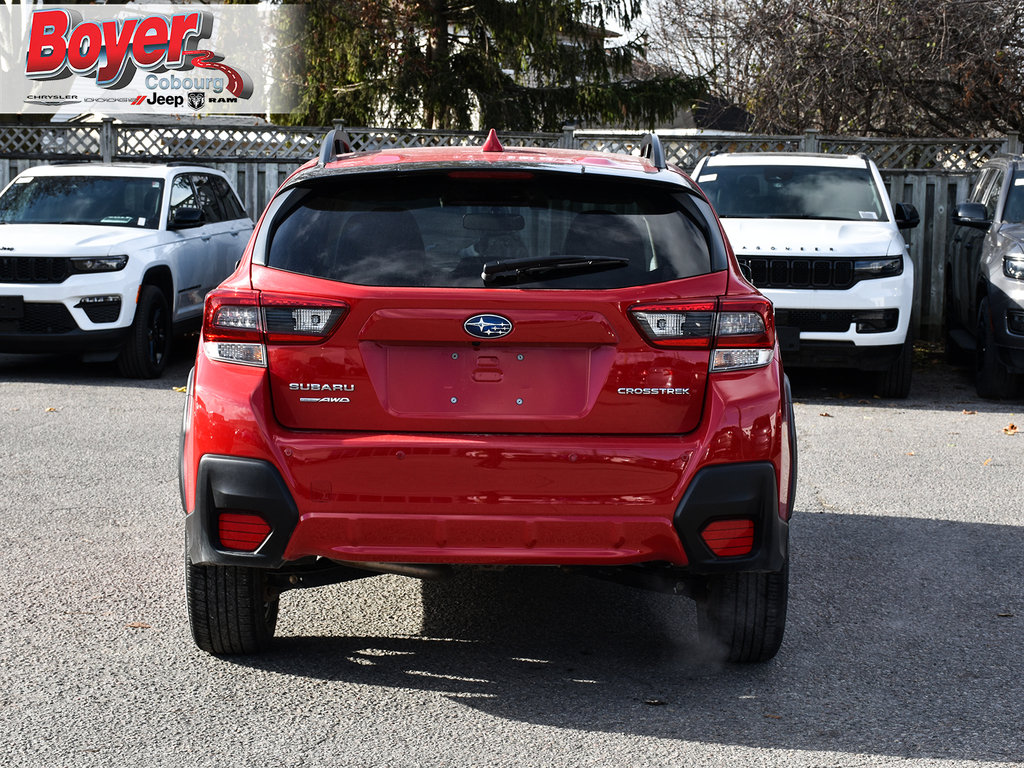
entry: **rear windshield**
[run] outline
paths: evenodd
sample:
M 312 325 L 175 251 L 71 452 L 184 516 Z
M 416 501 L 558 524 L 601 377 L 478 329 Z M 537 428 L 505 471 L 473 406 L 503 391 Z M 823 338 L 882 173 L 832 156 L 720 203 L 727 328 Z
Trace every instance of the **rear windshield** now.
M 871 174 L 867 168 L 840 168 L 781 165 L 720 166 L 704 169 L 697 181 L 721 217 L 819 219 L 866 221 L 887 220 L 885 210 Z
M 289 192 L 272 225 L 265 261 L 269 267 L 350 283 L 374 286 L 470 287 L 575 288 L 606 289 L 660 282 L 708 273 L 721 249 L 707 204 L 678 188 L 625 181 L 620 178 L 468 170 L 428 174 L 337 177 Z
M 154 229 L 158 227 L 163 184 L 160 179 L 146 178 L 95 176 L 20 176 L 0 198 L 0 223 L 99 225 Z

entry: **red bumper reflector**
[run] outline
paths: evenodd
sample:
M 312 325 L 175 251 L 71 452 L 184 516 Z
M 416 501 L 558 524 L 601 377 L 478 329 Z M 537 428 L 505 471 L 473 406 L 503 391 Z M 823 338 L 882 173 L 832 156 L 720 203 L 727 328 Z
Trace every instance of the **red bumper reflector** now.
M 752 520 L 735 519 L 712 522 L 703 529 L 701 537 L 714 554 L 719 557 L 729 557 L 749 554 L 753 550 L 754 536 L 754 524 Z
M 271 530 L 270 526 L 258 515 L 250 513 L 221 513 L 218 518 L 218 533 L 222 548 L 239 551 L 252 552 L 258 548 L 268 536 Z

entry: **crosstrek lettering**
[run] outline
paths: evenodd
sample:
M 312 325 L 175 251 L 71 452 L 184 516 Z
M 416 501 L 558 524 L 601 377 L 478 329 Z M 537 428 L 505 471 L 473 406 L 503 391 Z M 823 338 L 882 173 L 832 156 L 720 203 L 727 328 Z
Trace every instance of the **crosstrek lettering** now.
M 624 387 L 617 390 L 618 394 L 623 395 L 690 395 L 690 388 L 634 388 Z

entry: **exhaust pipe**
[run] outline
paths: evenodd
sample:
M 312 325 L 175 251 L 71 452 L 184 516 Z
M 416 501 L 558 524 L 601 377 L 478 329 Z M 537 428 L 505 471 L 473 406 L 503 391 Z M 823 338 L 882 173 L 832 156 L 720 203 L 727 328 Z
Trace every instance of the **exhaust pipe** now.
M 440 580 L 451 576 L 452 572 L 451 566 L 445 565 L 417 564 L 344 561 L 344 565 L 354 568 L 385 574 L 393 574 L 425 580 Z

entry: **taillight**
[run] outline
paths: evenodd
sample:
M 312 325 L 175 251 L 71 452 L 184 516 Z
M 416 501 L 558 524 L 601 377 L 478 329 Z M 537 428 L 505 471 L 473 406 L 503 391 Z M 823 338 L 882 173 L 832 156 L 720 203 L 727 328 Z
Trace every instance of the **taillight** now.
M 753 299 L 727 299 L 638 306 L 631 309 L 631 316 L 650 343 L 656 346 L 712 350 L 710 368 L 711 372 L 760 367 L 769 364 L 773 357 L 775 341 L 774 321 L 771 304 L 766 298 Z
M 311 301 L 298 301 L 294 297 L 260 293 L 251 291 L 218 291 L 210 292 L 206 299 L 203 328 L 204 350 L 209 358 L 223 362 L 266 367 L 266 343 L 277 344 L 313 343 L 323 341 L 332 333 L 347 310 L 347 305 L 341 302 L 318 299 Z
M 310 343 L 324 340 L 332 333 L 349 307 L 344 302 L 330 302 L 320 299 L 308 302 L 297 301 L 294 297 L 273 295 L 264 293 L 261 297 L 261 303 L 263 307 L 268 343 Z
M 227 291 L 217 290 L 208 294 L 205 303 L 202 335 L 204 352 L 209 359 L 225 362 L 266 368 L 266 350 L 263 340 L 261 313 L 256 292 L 248 291 Z
M 715 301 L 706 302 L 635 307 L 631 311 L 633 317 L 649 340 L 656 345 L 705 349 L 710 348 L 713 335 L 717 305 Z

